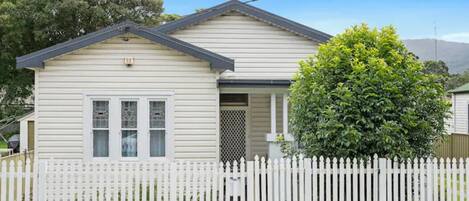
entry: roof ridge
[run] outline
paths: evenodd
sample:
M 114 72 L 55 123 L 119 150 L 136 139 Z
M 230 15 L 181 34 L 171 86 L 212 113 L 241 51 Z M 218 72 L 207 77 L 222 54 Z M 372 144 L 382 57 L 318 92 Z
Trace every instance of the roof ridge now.
M 232 2 L 237 2 L 237 0 L 231 0 L 215 6 L 214 6 L 210 8 L 204 9 L 203 10 L 199 12 L 195 12 L 191 14 L 186 15 L 181 18 L 177 20 L 160 25 L 154 28 L 154 30 L 158 30 L 164 32 L 164 30 L 167 28 L 165 27 L 170 27 L 175 24 L 179 23 L 184 20 L 188 20 L 190 18 L 198 16 L 213 10 L 219 9 L 230 5 L 234 3 Z
M 180 40 L 161 32 L 153 30 L 137 24 L 131 21 L 125 21 L 79 37 L 74 39 L 69 40 L 41 50 L 16 58 L 17 68 L 36 67 L 43 67 L 45 60 L 82 48 L 125 33 L 132 33 L 140 36 L 167 47 L 187 54 L 203 60 L 209 61 L 212 68 L 219 70 L 234 70 L 234 60 L 210 51 Z
M 247 4 L 242 3 L 239 5 L 243 6 L 248 7 L 246 8 L 252 9 L 258 12 L 262 12 L 273 17 L 286 22 L 286 23 L 293 24 L 296 26 L 303 27 L 304 29 L 308 29 L 308 30 L 324 36 L 325 37 L 329 39 L 332 36 L 326 33 L 312 28 L 308 26 L 297 22 L 284 17 L 278 15 L 268 11 L 260 9 L 260 8 Z
M 327 42 L 332 36 L 328 34 L 299 23 L 278 15 L 269 12 L 251 5 L 246 4 L 237 0 L 231 0 L 207 9 L 203 11 L 194 13 L 186 16 L 178 20 L 161 25 L 153 29 L 166 33 L 170 33 L 175 31 L 192 25 L 197 24 L 230 11 L 235 10 L 245 15 L 252 17 L 257 18 L 270 24 L 317 42 Z

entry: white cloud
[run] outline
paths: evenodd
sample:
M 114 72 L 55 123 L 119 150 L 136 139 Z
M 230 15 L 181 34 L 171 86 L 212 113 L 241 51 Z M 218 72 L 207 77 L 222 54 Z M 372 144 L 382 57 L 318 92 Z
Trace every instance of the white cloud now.
M 443 40 L 456 42 L 460 42 L 469 43 L 469 32 L 463 32 L 459 33 L 456 33 L 448 34 L 441 36 L 442 41 Z

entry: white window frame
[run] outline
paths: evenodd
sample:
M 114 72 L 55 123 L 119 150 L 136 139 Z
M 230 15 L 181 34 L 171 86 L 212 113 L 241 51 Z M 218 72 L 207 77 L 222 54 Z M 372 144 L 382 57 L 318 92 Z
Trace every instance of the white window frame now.
M 119 126 L 119 131 L 118 136 L 119 146 L 118 151 L 119 149 L 119 154 L 120 160 L 124 161 L 129 160 L 127 161 L 137 160 L 140 158 L 141 154 L 141 149 L 140 144 L 142 132 L 142 126 L 140 125 L 141 117 L 142 116 L 140 98 L 134 98 L 122 97 L 124 98 L 119 98 L 119 105 L 118 114 L 119 120 L 117 123 Z M 126 157 L 122 156 L 122 139 L 123 131 L 126 130 L 137 131 L 137 156 L 135 157 Z M 122 125 L 122 102 L 136 102 L 137 106 L 137 127 L 135 128 L 123 128 Z
M 172 160 L 174 156 L 174 92 L 170 91 L 95 91 L 82 94 L 84 98 L 83 111 L 83 137 L 84 159 L 90 161 L 99 161 L 104 160 L 111 161 L 130 161 L 153 160 L 163 161 L 166 160 Z M 97 158 L 93 156 L 92 120 L 92 100 L 109 100 L 109 157 L 101 157 Z M 138 116 L 137 128 L 138 132 L 137 157 L 122 157 L 121 152 L 121 101 L 133 101 L 137 100 Z M 150 157 L 150 145 L 149 140 L 150 136 L 149 113 L 149 105 L 150 101 L 165 101 L 165 125 L 166 129 L 165 138 L 165 157 Z
M 170 120 L 168 111 L 171 111 L 170 103 L 169 103 L 168 99 L 162 98 L 148 98 L 145 105 L 147 106 L 145 114 L 147 115 L 146 120 L 147 124 L 147 128 L 148 130 L 145 136 L 146 140 L 146 146 L 148 146 L 148 154 L 145 155 L 148 155 L 150 160 L 164 160 L 168 155 L 168 150 L 171 150 L 172 146 L 172 143 L 170 147 L 169 144 L 171 143 L 168 143 L 170 139 L 168 135 L 169 131 L 168 129 L 172 126 L 172 122 L 170 125 Z M 151 128 L 150 125 L 150 120 L 149 116 L 150 112 L 150 102 L 153 102 L 151 101 L 164 102 L 165 102 L 165 128 L 163 129 Z M 151 157 L 150 154 L 150 139 L 151 135 L 150 131 L 152 130 L 164 130 L 165 132 L 165 156 L 157 157 Z
M 92 98 L 90 101 L 90 121 L 89 119 L 90 129 L 89 133 L 91 140 L 91 157 L 92 157 L 97 160 L 107 160 L 111 155 L 111 128 L 112 130 L 111 121 L 112 114 L 111 111 L 111 99 L 109 98 Z M 108 127 L 107 129 L 99 128 L 94 128 L 93 123 L 93 102 L 96 101 L 107 101 L 108 103 Z M 108 157 L 94 157 L 94 148 L 93 144 L 94 130 L 108 130 L 108 138 L 109 142 L 108 143 Z

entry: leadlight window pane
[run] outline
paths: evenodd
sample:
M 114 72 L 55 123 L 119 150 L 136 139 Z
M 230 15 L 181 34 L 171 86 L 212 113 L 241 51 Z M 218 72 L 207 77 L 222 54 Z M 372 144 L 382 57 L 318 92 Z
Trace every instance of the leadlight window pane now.
M 109 131 L 107 130 L 94 130 L 93 133 L 93 157 L 108 157 L 109 155 Z
M 108 128 L 109 126 L 109 102 L 107 101 L 93 101 L 93 124 L 93 128 Z
M 150 157 L 160 157 L 165 156 L 165 131 L 163 130 L 151 130 L 150 133 Z
M 122 128 L 137 128 L 137 102 L 135 101 L 122 101 L 121 108 L 121 122 Z
M 150 128 L 165 128 L 165 102 L 163 101 L 151 101 L 150 104 Z
M 122 143 L 121 147 L 122 157 L 137 157 L 137 131 L 135 130 L 123 130 L 122 133 L 122 137 L 121 141 Z

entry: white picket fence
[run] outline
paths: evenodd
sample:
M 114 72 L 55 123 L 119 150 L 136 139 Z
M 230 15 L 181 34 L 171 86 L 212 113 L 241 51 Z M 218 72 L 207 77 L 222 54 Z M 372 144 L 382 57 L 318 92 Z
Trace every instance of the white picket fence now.
M 32 199 L 32 196 L 34 177 L 31 160 L 27 157 L 26 162 L 19 160 L 11 160 L 7 162 L 7 160 L 1 160 L 0 179 L 0 201 L 19 201 L 23 200 L 27 201 Z
M 183 161 L 165 162 L 90 162 L 63 160 L 50 160 L 40 161 L 36 174 L 31 174 L 31 163 L 26 163 L 25 169 L 20 165 L 2 163 L 0 183 L 0 201 L 27 200 L 87 200 L 136 200 L 181 201 L 185 200 L 200 201 L 357 201 L 456 201 L 469 200 L 469 159 L 451 160 L 423 159 L 402 161 L 376 158 L 364 160 L 321 158 L 267 160 L 243 161 L 231 163 L 207 163 Z M 33 196 L 29 196 L 32 180 L 36 186 Z

